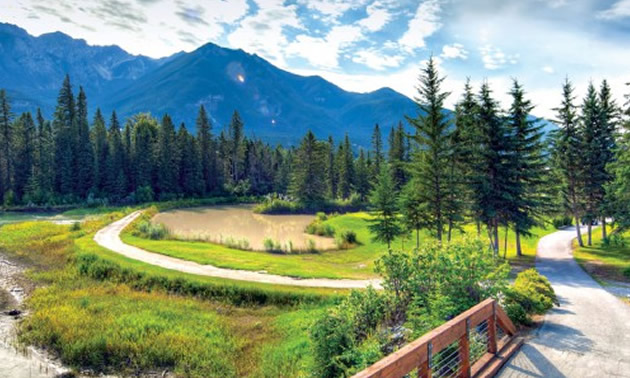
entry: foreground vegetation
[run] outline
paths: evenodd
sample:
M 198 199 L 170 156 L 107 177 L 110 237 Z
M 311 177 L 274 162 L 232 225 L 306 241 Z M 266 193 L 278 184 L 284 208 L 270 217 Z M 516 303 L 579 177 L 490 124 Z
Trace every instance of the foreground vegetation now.
M 63 362 L 78 369 L 86 369 L 96 372 L 121 372 L 132 375 L 140 372 L 170 370 L 182 376 L 298 376 L 312 370 L 312 359 L 308 352 L 310 341 L 307 330 L 317 316 L 344 292 L 321 289 L 305 289 L 227 281 L 181 274 L 129 260 L 99 248 L 92 240 L 95 231 L 130 210 L 90 218 L 78 227 L 41 222 L 29 222 L 4 226 L 0 235 L 0 252 L 33 268 L 29 277 L 43 287 L 36 289 L 27 303 L 32 313 L 20 325 L 20 338 L 23 342 L 47 348 L 58 354 Z

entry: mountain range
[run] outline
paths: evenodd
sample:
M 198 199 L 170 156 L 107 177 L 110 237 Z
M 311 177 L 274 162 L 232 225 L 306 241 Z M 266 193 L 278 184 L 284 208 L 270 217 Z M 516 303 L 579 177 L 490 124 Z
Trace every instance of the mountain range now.
M 81 39 L 75 39 L 60 32 L 44 34 L 34 37 L 15 25 L 0 23 L 0 88 L 7 89 L 15 113 L 40 107 L 48 118 L 53 113 L 57 95 L 65 74 L 69 74 L 76 91 L 82 85 L 86 93 L 91 113 L 98 107 L 108 115 L 113 109 L 123 118 L 139 112 L 149 112 L 158 117 L 168 112 L 175 122 L 184 122 L 192 132 L 199 105 L 203 104 L 210 115 L 216 133 L 228 124 L 234 110 L 239 110 L 247 132 L 272 143 L 296 144 L 309 128 L 321 139 L 331 135 L 338 140 L 348 133 L 355 144 L 368 147 L 374 124 L 379 123 L 385 130 L 403 120 L 405 115 L 415 115 L 418 109 L 411 99 L 389 88 L 384 88 L 368 93 L 348 92 L 318 76 L 300 76 L 278 68 L 258 56 L 208 43 L 189 53 L 182 52 L 160 59 L 132 55 L 117 46 L 91 46 Z

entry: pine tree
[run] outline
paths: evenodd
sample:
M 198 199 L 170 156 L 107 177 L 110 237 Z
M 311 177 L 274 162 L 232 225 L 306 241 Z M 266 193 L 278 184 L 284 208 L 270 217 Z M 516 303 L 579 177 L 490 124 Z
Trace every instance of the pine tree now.
M 112 112 L 109 129 L 107 137 L 108 149 L 106 169 L 106 190 L 114 200 L 119 200 L 123 198 L 127 191 L 127 177 L 125 174 L 125 150 L 122 139 L 119 121 L 115 112 Z
M 38 108 L 37 118 L 38 126 L 38 149 L 39 165 L 38 173 L 36 178 L 37 184 L 33 186 L 31 192 L 37 200 L 41 203 L 49 202 L 52 198 L 54 190 L 55 176 L 54 153 L 55 155 L 55 140 L 50 122 L 45 120 Z
M 137 182 L 136 176 L 135 145 L 133 138 L 135 134 L 135 126 L 132 120 L 128 120 L 125 124 L 122 135 L 123 155 L 123 161 L 124 175 L 127 183 L 126 192 L 131 192 L 135 190 Z
M 476 222 L 478 226 L 478 234 L 480 231 L 480 220 L 481 204 L 476 201 L 477 197 L 474 195 L 475 183 L 479 181 L 480 171 L 477 169 L 481 166 L 482 142 L 481 129 L 479 125 L 478 113 L 479 107 L 468 78 L 466 82 L 461 100 L 457 104 L 455 108 L 455 121 L 456 125 L 454 138 L 456 142 L 453 159 L 459 170 L 462 180 L 463 180 L 460 193 L 464 204 L 464 208 Z
M 87 99 L 84 90 L 80 87 L 77 99 L 76 119 L 74 125 L 75 133 L 74 141 L 75 145 L 74 150 L 76 154 L 74 162 L 74 172 L 75 194 L 81 198 L 85 198 L 93 185 L 95 176 L 94 169 L 95 158 L 92 143 L 90 139 L 90 130 L 88 120 L 88 116 Z
M 15 159 L 15 169 L 13 183 L 13 193 L 15 194 L 17 201 L 21 201 L 26 191 L 33 172 L 35 152 L 35 143 L 36 131 L 34 122 L 30 113 L 27 112 L 22 114 L 15 124 L 14 132 L 13 151 Z
M 157 172 L 156 192 L 162 198 L 167 198 L 178 192 L 178 183 L 177 179 L 179 175 L 177 171 L 177 156 L 175 130 L 173 123 L 169 115 L 167 113 L 163 118 L 158 133 L 157 156 Z
M 197 133 L 197 140 L 199 145 L 200 159 L 201 166 L 204 184 L 204 192 L 211 193 L 217 189 L 216 164 L 216 156 L 211 129 L 211 125 L 204 106 L 200 106 L 198 117 L 196 121 Z
M 510 204 L 514 197 L 514 189 L 510 185 L 509 179 L 512 175 L 510 161 L 512 142 L 506 127 L 506 123 L 500 115 L 497 102 L 492 98 L 488 83 L 484 83 L 481 87 L 479 98 L 478 120 L 480 129 L 481 153 L 479 164 L 476 168 L 478 174 L 473 185 L 476 203 L 480 205 L 479 213 L 480 219 L 487 226 L 490 242 L 495 254 L 499 252 L 499 241 L 498 230 L 501 223 L 505 224 L 509 218 Z
M 582 142 L 579 127 L 579 122 L 574 103 L 575 98 L 572 85 L 567 78 L 563 86 L 563 99 L 560 107 L 556 108 L 557 116 L 556 123 L 561 127 L 553 136 L 554 144 L 553 149 L 554 161 L 564 179 L 564 195 L 567 206 L 574 219 L 576 225 L 577 239 L 580 246 L 584 246 L 580 227 L 583 209 L 583 203 L 582 199 L 583 193 L 582 180 L 583 172 L 582 149 Z
M 336 163 L 335 154 L 335 147 L 333 138 L 330 135 L 328 139 L 327 150 L 327 164 L 326 175 L 328 190 L 328 197 L 331 199 L 335 199 L 337 195 L 338 177 L 337 167 Z
M 407 232 L 415 232 L 416 236 L 416 248 L 419 248 L 420 242 L 420 230 L 426 227 L 425 216 L 426 212 L 425 207 L 424 198 L 418 190 L 419 184 L 412 179 L 404 186 L 400 194 L 398 202 L 402 222 Z
M 365 201 L 367 197 L 371 190 L 371 184 L 370 186 L 371 177 L 371 173 L 367 164 L 364 150 L 360 148 L 359 156 L 356 160 L 354 169 L 355 173 L 356 181 L 355 185 L 356 191 L 362 201 Z
M 348 135 L 346 134 L 343 144 L 340 144 L 338 151 L 337 163 L 338 175 L 338 196 L 343 199 L 349 198 L 352 192 L 354 183 L 354 176 L 353 155 L 351 146 Z
M 601 198 L 599 210 L 602 224 L 602 236 L 605 240 L 607 236 L 606 218 L 609 214 L 609 205 L 606 200 L 605 188 L 614 178 L 606 168 L 609 165 L 614 162 L 615 156 L 617 133 L 617 129 L 619 121 L 619 109 L 616 103 L 612 97 L 611 89 L 606 80 L 604 80 L 601 85 L 599 94 L 600 118 L 598 123 L 601 129 L 599 141 L 599 163 L 597 167 L 601 184 L 599 196 Z
M 134 168 L 134 190 L 144 187 L 153 187 L 153 179 L 156 174 L 156 169 L 154 169 L 154 151 L 158 132 L 158 128 L 156 120 L 145 114 L 136 115 L 135 123 L 133 127 L 133 148 L 132 157 Z M 157 156 L 159 165 L 160 156 L 158 152 Z
M 326 164 L 325 145 L 317 141 L 313 133 L 308 131 L 296 152 L 296 160 L 293 171 L 292 183 L 290 193 L 301 202 L 310 203 L 321 201 L 325 198 L 327 188 L 325 181 L 321 178 L 324 177 Z
M 195 169 L 196 160 L 199 160 L 195 153 L 196 148 L 194 140 L 188 132 L 183 124 L 180 127 L 176 137 L 177 151 L 179 152 L 177 156 L 178 174 L 177 180 L 181 188 L 182 193 L 186 196 L 192 196 L 198 193 L 198 184 Z M 201 183 L 204 187 L 206 182 Z
M 391 194 L 395 191 L 392 175 L 387 164 L 383 164 L 376 184 L 370 195 L 369 200 L 371 211 L 373 219 L 369 220 L 369 229 L 373 236 L 373 240 L 386 243 L 389 250 L 391 247 L 391 242 L 398 236 L 402 234 L 402 229 L 399 223 L 397 212 L 398 208 L 397 205 L 396 196 Z
M 12 156 L 13 152 L 11 148 L 13 137 L 13 130 L 12 116 L 10 104 L 4 89 L 0 90 L 0 152 L 0 200 L 4 200 L 4 196 L 8 190 L 12 187 L 13 167 L 13 160 Z
M 512 101 L 508 117 L 508 125 L 513 136 L 512 155 L 511 162 L 513 175 L 511 184 L 514 188 L 514 193 L 511 203 L 511 221 L 514 226 L 516 238 L 516 251 L 518 256 L 522 255 L 520 235 L 529 235 L 529 229 L 539 223 L 538 219 L 542 217 L 542 210 L 550 200 L 545 194 L 546 182 L 546 170 L 547 166 L 544 153 L 542 124 L 535 120 L 529 118 L 534 108 L 530 100 L 526 99 L 524 89 L 515 79 L 510 93 Z
M 587 245 L 592 245 L 592 222 L 599 217 L 598 211 L 602 198 L 603 181 L 602 177 L 606 172 L 599 172 L 600 146 L 601 131 L 600 118 L 600 107 L 596 89 L 592 83 L 590 83 L 582 105 L 582 110 L 580 118 L 580 132 L 582 139 L 582 159 L 585 199 L 585 211 L 584 216 L 587 223 Z
M 108 185 L 109 171 L 108 173 L 107 165 L 109 161 L 109 147 L 107 130 L 105 125 L 105 121 L 101 113 L 100 109 L 97 109 L 94 117 L 91 135 L 95 159 L 94 168 L 94 187 L 98 193 L 103 193 Z
M 441 243 L 446 220 L 447 180 L 449 172 L 449 163 L 452 152 L 450 141 L 451 123 L 443 112 L 444 102 L 450 93 L 442 91 L 440 87 L 444 79 L 439 76 L 432 57 L 422 71 L 418 91 L 418 96 L 415 100 L 420 110 L 418 119 L 407 118 L 416 131 L 413 138 L 417 148 L 412 165 L 412 174 L 418 186 L 416 190 L 421 193 L 426 222 Z
M 380 173 L 381 167 L 384 162 L 383 144 L 382 139 L 382 134 L 379 125 L 375 124 L 372 136 L 372 149 L 371 154 L 372 166 L 371 181 L 375 181 Z
M 389 163 L 396 190 L 398 191 L 403 187 L 407 180 L 406 165 L 406 149 L 404 128 L 400 121 L 397 128 L 392 127 L 388 138 L 389 144 Z
M 64 195 L 72 194 L 77 176 L 75 170 L 74 157 L 74 140 L 73 133 L 76 123 L 76 107 L 69 76 L 66 75 L 58 96 L 57 104 L 53 120 L 53 134 L 55 137 L 55 147 L 54 151 L 55 167 L 55 192 Z
M 244 159 L 243 138 L 244 140 L 243 131 L 243 123 L 238 112 L 234 111 L 229 127 L 229 133 L 228 145 L 229 151 L 230 173 L 231 184 L 236 184 L 241 179 L 242 173 L 241 171 Z

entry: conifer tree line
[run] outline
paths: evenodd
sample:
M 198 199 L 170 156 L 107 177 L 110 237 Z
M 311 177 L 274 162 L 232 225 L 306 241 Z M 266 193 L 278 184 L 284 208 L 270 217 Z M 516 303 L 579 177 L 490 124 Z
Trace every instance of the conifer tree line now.
M 501 109 L 488 83 L 484 81 L 476 91 L 468 80 L 452 116 L 444 111 L 444 102 L 451 95 L 441 88 L 444 78 L 439 75 L 434 60 L 430 59 L 421 72 L 416 100 L 419 116 L 406 118 L 414 130 L 405 137 L 410 144 L 408 163 L 404 163 L 402 179 L 394 172 L 400 168 L 390 163 L 388 169 L 382 170 L 370 198 L 375 218 L 371 228 L 377 239 L 390 243 L 396 236 L 416 231 L 416 245 L 420 244 L 419 231 L 428 228 L 439 242 L 451 240 L 453 232 L 467 222 L 476 222 L 478 234 L 486 233 L 492 249 L 498 254 L 501 249 L 499 229 L 513 230 L 516 236 L 516 253 L 521 256 L 521 237 L 550 217 L 562 215 L 571 216 L 574 223 L 587 225 L 587 244 L 591 244 L 591 223 L 601 221 L 603 237 L 607 236 L 606 219 L 612 218 L 618 226 L 617 231 L 630 227 L 630 140 L 627 133 L 619 133 L 621 111 L 613 99 L 609 84 L 604 80 L 598 89 L 591 83 L 582 104 L 576 104 L 572 84 L 567 80 L 563 87 L 563 101 L 556 110 L 558 129 L 546 135 L 541 121 L 532 116 L 535 108 L 520 82 L 515 79 L 509 92 L 511 103 L 508 109 Z M 398 206 L 391 202 L 392 191 L 397 192 Z M 377 151 L 381 140 L 373 138 L 373 148 Z M 577 232 L 579 244 L 583 244 L 579 226 Z
M 49 205 L 91 203 L 125 204 L 178 198 L 235 195 L 262 195 L 273 193 L 287 195 L 301 201 L 313 202 L 336 199 L 354 199 L 361 202 L 366 199 L 379 166 L 386 160 L 385 149 L 381 140 L 374 159 L 369 152 L 353 147 L 348 134 L 340 141 L 316 139 L 309 131 L 298 147 L 272 146 L 260 140 L 247 137 L 244 123 L 236 110 L 224 130 L 215 130 L 204 107 L 200 107 L 196 118 L 195 135 L 190 134 L 184 124 L 177 125 L 167 113 L 159 120 L 148 114 L 137 114 L 126 120 L 120 120 L 115 112 L 106 115 L 97 109 L 93 115 L 88 114 L 88 98 L 81 87 L 76 95 L 67 75 L 58 94 L 56 109 L 51 120 L 45 120 L 39 109 L 34 117 L 28 112 L 18 115 L 12 113 L 9 99 L 4 90 L 0 91 L 0 205 Z M 388 160 L 401 171 L 406 154 L 402 124 L 389 132 L 393 147 Z M 399 173 L 401 181 L 405 173 Z
M 609 84 L 605 80 L 597 87 L 591 83 L 581 104 L 577 102 L 571 82 L 567 79 L 561 89 L 563 99 L 555 110 L 558 129 L 545 136 L 542 122 L 530 115 L 536 110 L 521 84 L 515 79 L 510 90 L 511 106 L 502 110 L 487 81 L 475 89 L 468 80 L 452 114 L 443 108 L 450 94 L 442 89 L 443 78 L 439 73 L 432 58 L 421 71 L 416 99 L 418 113 L 407 117 L 408 128 L 401 122 L 385 130 L 375 124 L 369 150 L 353 147 L 348 134 L 342 140 L 318 139 L 310 130 L 296 147 L 273 146 L 245 135 L 244 124 L 236 110 L 226 128 L 216 131 L 203 105 L 199 108 L 194 135 L 166 115 L 159 119 L 141 113 L 122 121 L 115 114 L 105 115 L 98 110 L 89 116 L 86 95 L 81 87 L 75 96 L 68 76 L 62 84 L 52 120 L 45 120 L 40 111 L 13 115 L 6 93 L 0 90 L 0 199 L 4 205 L 48 205 L 96 201 L 128 203 L 172 198 L 279 193 L 306 204 L 339 199 L 371 203 L 376 216 L 372 228 L 378 238 L 389 243 L 397 234 L 414 232 L 419 244 L 419 231 L 428 228 L 438 241 L 448 241 L 465 222 L 476 222 L 478 233 L 487 235 L 495 252 L 499 253 L 500 228 L 513 229 L 517 236 L 517 250 L 520 254 L 520 238 L 550 215 L 567 214 L 575 223 L 587 224 L 586 242 L 577 229 L 579 244 L 591 244 L 591 222 L 601 221 L 603 236 L 608 236 L 607 218 L 612 218 L 620 230 L 630 227 L 630 137 L 620 129 L 628 126 L 629 113 L 614 102 Z

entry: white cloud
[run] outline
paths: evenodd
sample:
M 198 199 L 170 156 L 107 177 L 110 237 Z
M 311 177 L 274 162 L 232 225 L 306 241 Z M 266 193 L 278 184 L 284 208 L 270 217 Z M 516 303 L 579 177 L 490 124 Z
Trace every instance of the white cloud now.
M 381 2 L 377 1 L 367 6 L 366 11 L 368 15 L 367 17 L 359 21 L 358 24 L 366 29 L 371 32 L 375 32 L 381 30 L 386 24 L 390 22 L 392 16 L 388 9 L 387 10 Z
M 491 70 L 495 70 L 500 69 L 504 67 L 508 64 L 514 65 L 518 63 L 519 54 L 508 55 L 504 53 L 501 49 L 490 44 L 486 44 L 479 49 L 482 56 L 482 61 L 486 69 Z
M 296 12 L 297 5 L 284 5 L 284 0 L 257 0 L 256 2 L 259 8 L 257 12 L 244 18 L 240 23 L 239 27 L 228 36 L 228 41 L 232 47 L 242 48 L 247 51 L 257 53 L 276 64 L 283 67 L 287 67 L 284 57 L 284 49 L 289 43 L 284 33 L 284 27 L 303 28 Z
M 464 49 L 464 45 L 457 43 L 449 45 L 444 45 L 442 49 L 442 53 L 440 56 L 446 59 L 459 59 L 466 60 L 468 57 L 468 51 Z
M 597 14 L 597 18 L 605 20 L 612 20 L 621 19 L 625 18 L 630 17 L 630 0 L 620 0 L 615 3 L 609 9 L 602 11 Z
M 440 0 L 425 0 L 417 8 L 415 16 L 409 21 L 407 30 L 399 40 L 398 42 L 400 46 L 408 52 L 413 53 L 415 49 L 425 47 L 426 43 L 425 39 L 433 34 L 442 27 L 439 14 L 441 11 L 441 5 Z
M 400 55 L 391 55 L 385 54 L 375 49 L 364 49 L 355 53 L 354 57 L 352 59 L 354 62 L 366 65 L 366 66 L 376 70 L 383 70 L 387 68 L 399 67 L 404 59 L 404 57 Z
M 159 57 L 170 55 L 174 52 L 183 50 L 190 51 L 207 42 L 219 39 L 225 33 L 225 25 L 235 23 L 247 13 L 248 7 L 246 0 L 230 0 L 228 7 L 224 0 L 208 0 L 191 6 L 178 1 L 160 1 L 139 3 L 128 0 L 110 0 L 91 2 L 76 0 L 59 0 L 52 2 L 44 0 L 16 0 L 3 3 L 0 20 L 18 25 L 34 35 L 58 31 L 68 34 L 74 38 L 81 38 L 94 45 L 107 45 L 116 44 L 131 53 Z
M 287 56 L 297 56 L 305 58 L 314 66 L 326 68 L 336 68 L 339 64 L 339 57 L 345 49 L 354 43 L 362 39 L 363 37 L 360 27 L 351 25 L 333 26 L 326 36 L 322 38 L 314 37 L 304 34 L 298 35 L 295 39 L 295 41 L 290 43 L 285 50 Z
M 542 67 L 542 71 L 543 71 L 549 74 L 554 74 L 555 72 L 554 68 L 548 65 Z
M 368 0 L 348 0 L 344 1 L 332 0 L 299 0 L 298 3 L 305 6 L 310 9 L 317 11 L 324 15 L 327 20 L 336 23 L 336 20 L 346 12 L 351 9 L 355 9 L 365 4 Z

